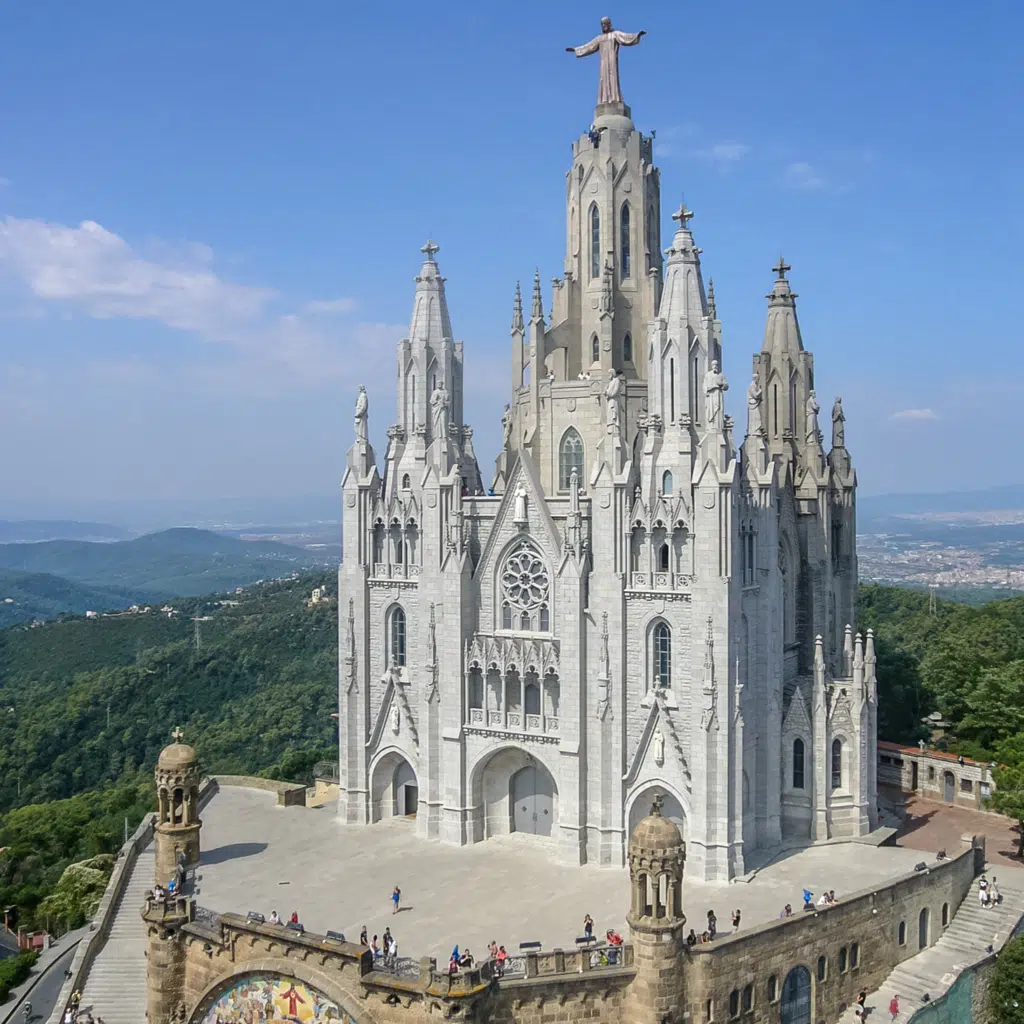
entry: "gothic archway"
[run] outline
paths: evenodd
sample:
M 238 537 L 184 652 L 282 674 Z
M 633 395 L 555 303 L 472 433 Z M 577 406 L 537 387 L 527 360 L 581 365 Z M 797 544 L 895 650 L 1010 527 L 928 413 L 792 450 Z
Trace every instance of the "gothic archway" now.
M 662 814 L 675 824 L 684 840 L 687 838 L 687 813 L 682 801 L 669 787 L 659 783 L 653 783 L 645 786 L 637 791 L 629 800 L 627 806 L 627 816 L 628 826 L 627 841 L 641 820 L 650 814 L 653 801 L 658 796 L 663 797 Z
M 811 977 L 808 968 L 801 964 L 789 970 L 782 988 L 780 1012 L 780 1024 L 811 1024 Z
M 371 823 L 393 817 L 415 817 L 418 802 L 418 783 L 414 768 L 404 754 L 396 750 L 389 750 L 376 761 L 371 770 Z
M 473 803 L 474 833 L 479 840 L 517 831 L 530 835 L 551 836 L 558 823 L 558 791 L 552 771 L 538 756 L 519 747 L 510 745 L 498 749 L 478 762 L 471 772 L 471 788 Z

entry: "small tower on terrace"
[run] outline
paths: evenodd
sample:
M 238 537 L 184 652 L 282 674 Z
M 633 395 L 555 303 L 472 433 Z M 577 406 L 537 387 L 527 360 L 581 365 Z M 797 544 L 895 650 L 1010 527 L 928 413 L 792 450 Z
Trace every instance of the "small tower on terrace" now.
M 176 728 L 173 734 L 174 741 L 161 752 L 155 774 L 158 803 L 158 813 L 155 831 L 155 882 L 163 886 L 176 877 L 180 854 L 185 868 L 198 866 L 200 857 L 200 841 L 199 796 L 200 770 L 197 755 L 192 747 L 181 742 L 183 732 Z
M 683 1005 L 683 975 L 680 965 L 686 919 L 682 909 L 682 888 L 685 858 L 685 844 L 676 825 L 662 814 L 662 796 L 655 798 L 650 814 L 638 823 L 629 841 L 628 855 L 631 884 L 631 907 L 626 919 L 632 934 L 636 978 L 629 991 L 636 996 L 629 1001 L 629 1020 L 634 1024 L 660 1024 L 681 1019 Z

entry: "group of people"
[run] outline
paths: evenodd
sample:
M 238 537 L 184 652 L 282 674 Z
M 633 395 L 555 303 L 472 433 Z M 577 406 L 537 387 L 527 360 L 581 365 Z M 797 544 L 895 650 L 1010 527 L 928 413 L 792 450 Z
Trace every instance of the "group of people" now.
M 689 947 L 713 941 L 717 934 L 718 930 L 717 918 L 713 909 L 707 911 L 707 926 L 699 936 L 692 927 L 686 938 L 686 942 Z M 734 932 L 739 930 L 742 918 L 742 911 L 738 908 L 731 913 L 732 928 Z
M 90 1008 L 82 1009 L 81 1005 L 82 993 L 76 989 L 72 994 L 63 1016 L 63 1024 L 104 1024 L 102 1017 L 94 1017 Z M 23 1009 L 24 1017 L 26 1022 L 32 1019 L 33 1014 L 31 1002 L 25 1002 Z
M 367 926 L 363 925 L 360 932 L 359 941 L 360 947 L 369 948 L 376 966 L 378 961 L 382 961 L 385 966 L 392 966 L 397 962 L 398 954 L 398 940 L 391 934 L 390 927 L 386 927 L 380 939 L 376 933 L 369 940 Z
M 825 891 L 815 900 L 814 894 L 811 890 L 803 889 L 804 910 L 812 910 L 836 905 L 839 902 L 836 896 L 834 889 Z M 779 918 L 791 916 L 792 912 L 791 907 L 788 903 Z
M 274 925 L 283 925 L 286 923 L 280 917 L 275 909 L 273 909 L 267 923 Z M 287 923 L 298 925 L 300 924 L 299 916 L 297 911 L 293 911 Z
M 979 881 L 979 895 L 980 905 L 985 908 L 990 908 L 999 904 L 1002 898 L 997 886 L 997 878 L 994 876 L 990 883 L 983 874 Z

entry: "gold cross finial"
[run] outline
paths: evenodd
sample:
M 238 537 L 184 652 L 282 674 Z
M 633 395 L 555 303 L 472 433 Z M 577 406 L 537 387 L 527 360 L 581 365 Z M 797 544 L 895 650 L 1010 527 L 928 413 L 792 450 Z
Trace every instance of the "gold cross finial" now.
M 172 733 L 172 737 L 176 743 L 180 743 L 183 737 L 183 733 L 180 727 L 176 727 Z

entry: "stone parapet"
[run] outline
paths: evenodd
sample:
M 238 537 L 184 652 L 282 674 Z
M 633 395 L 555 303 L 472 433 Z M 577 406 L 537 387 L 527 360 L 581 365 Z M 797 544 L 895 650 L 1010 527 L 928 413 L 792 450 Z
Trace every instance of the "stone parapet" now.
M 277 794 L 277 806 L 305 806 L 307 787 L 303 784 L 284 782 L 251 776 L 215 775 L 210 778 L 220 786 L 230 786 L 255 789 Z

